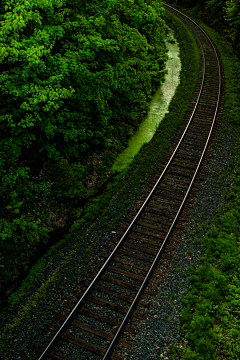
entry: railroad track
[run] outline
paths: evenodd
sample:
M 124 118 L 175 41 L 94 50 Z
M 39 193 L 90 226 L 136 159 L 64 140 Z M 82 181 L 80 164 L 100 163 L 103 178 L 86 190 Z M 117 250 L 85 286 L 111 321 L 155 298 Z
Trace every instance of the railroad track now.
M 124 359 L 124 352 L 131 347 L 131 336 L 138 331 L 133 321 L 145 319 L 148 306 L 147 298 L 155 294 L 160 278 L 172 257 L 171 253 L 180 241 L 180 236 L 189 215 L 188 209 L 191 202 L 189 195 L 193 196 L 193 188 L 201 184 L 196 183 L 209 142 L 217 116 L 221 97 L 221 75 L 220 62 L 216 51 L 210 39 L 197 24 L 180 12 L 165 4 L 166 8 L 178 16 L 191 28 L 197 39 L 201 52 L 201 69 L 194 102 L 188 112 L 188 117 L 180 128 L 177 140 L 171 155 L 166 155 L 165 162 L 151 184 L 145 199 L 141 203 L 137 204 L 124 225 L 116 231 L 116 235 L 109 244 L 106 252 L 100 254 L 98 260 L 93 263 L 89 278 L 83 285 L 83 291 L 75 293 L 72 299 L 63 303 L 64 312 L 55 314 L 57 326 L 48 326 L 45 330 L 52 335 L 52 339 L 46 347 L 38 343 L 34 347 L 38 360 L 49 359 L 62 359 L 66 360 L 87 359 Z M 154 279 L 150 276 L 154 273 Z

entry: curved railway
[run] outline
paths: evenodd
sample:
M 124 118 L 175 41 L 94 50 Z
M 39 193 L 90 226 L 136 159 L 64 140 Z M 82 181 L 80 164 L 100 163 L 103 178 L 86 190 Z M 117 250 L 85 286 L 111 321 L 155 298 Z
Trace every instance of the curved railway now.
M 110 254 L 102 253 L 93 265 L 90 278 L 83 285 L 83 293 L 75 292 L 75 301 L 65 301 L 64 306 L 67 312 L 55 314 L 55 319 L 61 323 L 59 327 L 50 326 L 45 329 L 52 337 L 50 343 L 45 347 L 39 343 L 35 344 L 36 359 L 58 359 L 75 360 L 72 354 L 71 346 L 79 349 L 77 359 L 124 359 L 124 350 L 131 347 L 130 337 L 138 330 L 132 323 L 132 319 L 145 319 L 148 305 L 142 295 L 153 295 L 158 281 L 150 277 L 153 273 L 157 276 L 164 275 L 161 266 L 171 259 L 171 252 L 180 240 L 180 235 L 189 214 L 186 205 L 190 192 L 192 198 L 192 187 L 196 185 L 196 179 L 199 174 L 214 127 L 219 109 L 221 97 L 221 72 L 220 61 L 213 43 L 206 33 L 194 22 L 182 13 L 168 5 L 164 4 L 165 8 L 172 12 L 184 21 L 195 35 L 201 52 L 201 67 L 198 86 L 195 95 L 195 102 L 191 107 L 185 124 L 181 126 L 179 138 L 171 155 L 165 157 L 165 162 L 159 174 L 156 174 L 150 191 L 141 205 L 136 204 L 135 211 L 129 214 L 133 217 L 126 220 L 129 222 L 116 231 L 116 236 L 108 247 Z

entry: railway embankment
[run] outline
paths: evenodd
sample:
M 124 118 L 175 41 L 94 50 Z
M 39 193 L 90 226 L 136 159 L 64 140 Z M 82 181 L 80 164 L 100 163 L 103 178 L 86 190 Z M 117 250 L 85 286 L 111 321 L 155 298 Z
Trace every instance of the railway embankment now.
M 212 153 L 209 163 L 205 181 L 194 207 L 192 215 L 184 236 L 181 249 L 177 252 L 168 274 L 168 279 L 163 283 L 162 290 L 154 300 L 150 323 L 144 324 L 143 337 L 148 334 L 149 342 L 138 345 L 144 355 L 135 358 L 156 358 L 156 352 L 162 359 L 235 359 L 239 357 L 239 338 L 240 334 L 239 315 L 239 283 L 240 279 L 239 262 L 240 251 L 239 244 L 239 195 L 240 191 L 239 172 L 239 122 L 240 118 L 239 97 L 240 62 L 233 49 L 220 34 L 208 27 L 200 19 L 195 19 L 205 30 L 214 42 L 221 57 L 224 74 L 224 101 L 221 125 L 218 132 L 216 145 Z M 170 284 L 168 291 L 164 289 L 166 284 Z M 158 319 L 154 318 L 154 314 L 158 314 Z M 163 308 L 159 305 L 166 304 Z

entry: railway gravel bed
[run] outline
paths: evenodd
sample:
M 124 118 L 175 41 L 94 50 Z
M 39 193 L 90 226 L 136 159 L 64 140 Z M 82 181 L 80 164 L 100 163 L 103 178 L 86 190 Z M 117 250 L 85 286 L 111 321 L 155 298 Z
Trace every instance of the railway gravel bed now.
M 186 295 L 191 285 L 189 281 L 189 275 L 187 270 L 190 265 L 194 265 L 198 266 L 201 262 L 200 258 L 203 254 L 201 250 L 201 243 L 195 244 L 193 242 L 197 226 L 202 225 L 207 221 L 210 226 L 214 226 L 214 210 L 219 206 L 226 208 L 228 201 L 224 193 L 229 188 L 230 193 L 231 181 L 234 174 L 233 170 L 228 169 L 229 162 L 235 160 L 235 156 L 230 148 L 229 144 L 236 144 L 236 134 L 233 126 L 223 122 L 219 128 L 219 132 L 217 137 L 222 143 L 221 147 L 217 150 L 212 149 L 213 156 L 208 166 L 205 179 L 203 183 L 192 212 L 182 237 L 181 243 L 174 252 L 174 255 L 169 267 L 161 282 L 161 286 L 156 296 L 152 298 L 151 305 L 148 314 L 148 319 L 139 323 L 139 333 L 133 338 L 131 350 L 126 352 L 125 356 L 127 360 L 130 359 L 142 360 L 149 359 L 169 359 L 171 345 L 177 345 L 181 346 L 184 341 L 184 333 L 180 332 L 181 323 L 179 316 L 184 306 L 180 299 Z M 194 220 L 197 214 L 205 213 L 200 217 L 197 225 Z M 208 229 L 206 228 L 201 231 L 201 239 L 203 238 Z M 175 360 L 182 358 L 179 356 L 175 355 Z M 226 174 L 220 178 L 219 174 Z

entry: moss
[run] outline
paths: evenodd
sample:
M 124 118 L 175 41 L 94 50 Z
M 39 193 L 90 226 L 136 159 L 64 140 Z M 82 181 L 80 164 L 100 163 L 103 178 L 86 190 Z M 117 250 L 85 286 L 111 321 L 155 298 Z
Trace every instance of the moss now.
M 175 268 L 175 270 L 176 272 L 184 270 L 183 269 L 183 267 L 181 266 L 177 268 Z

